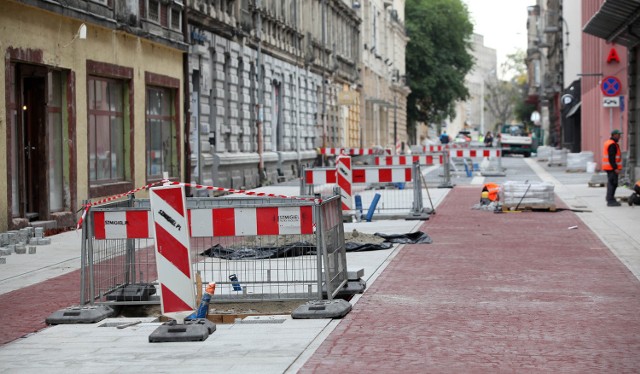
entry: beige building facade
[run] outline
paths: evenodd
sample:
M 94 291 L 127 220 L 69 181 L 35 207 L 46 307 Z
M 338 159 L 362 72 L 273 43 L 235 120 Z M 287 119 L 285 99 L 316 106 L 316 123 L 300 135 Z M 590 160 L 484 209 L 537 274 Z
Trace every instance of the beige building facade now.
M 142 1 L 119 2 L 104 1 L 70 1 L 63 3 L 39 1 L 4 1 L 0 15 L 0 46 L 6 59 L 0 66 L 0 76 L 5 82 L 0 88 L 0 154 L 0 170 L 5 177 L 0 179 L 0 207 L 5 214 L 0 214 L 0 231 L 21 227 L 35 221 L 49 222 L 51 227 L 67 227 L 75 225 L 76 213 L 86 199 L 95 201 L 161 180 L 164 171 L 173 179 L 180 180 L 183 173 L 183 56 L 185 48 L 181 32 L 181 4 L 176 2 Z
M 360 15 L 362 19 L 362 42 L 363 50 L 361 71 L 363 86 L 362 90 L 364 99 L 361 104 L 361 116 L 362 130 L 361 147 L 380 146 L 402 151 L 403 143 L 406 148 L 408 144 L 406 109 L 407 95 L 411 92 L 405 82 L 405 50 L 408 39 L 404 31 L 404 0 L 370 0 L 361 2 Z

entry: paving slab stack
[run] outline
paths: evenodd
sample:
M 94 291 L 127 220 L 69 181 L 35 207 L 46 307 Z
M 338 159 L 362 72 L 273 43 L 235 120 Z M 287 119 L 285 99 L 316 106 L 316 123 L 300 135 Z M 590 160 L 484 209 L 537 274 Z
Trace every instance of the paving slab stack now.
M 51 238 L 44 238 L 44 229 L 40 227 L 28 227 L 18 230 L 13 230 L 2 233 L 0 233 L 0 256 L 8 256 L 14 253 L 17 254 L 34 254 L 38 251 L 36 246 L 51 244 Z M 6 258 L 0 258 L 0 264 L 6 263 Z

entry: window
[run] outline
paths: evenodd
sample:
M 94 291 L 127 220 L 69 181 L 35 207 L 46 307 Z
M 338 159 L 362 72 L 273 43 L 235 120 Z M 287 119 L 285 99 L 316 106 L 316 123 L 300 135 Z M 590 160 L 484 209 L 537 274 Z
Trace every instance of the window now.
M 157 180 L 163 178 L 163 172 L 167 172 L 170 178 L 175 178 L 179 177 L 178 158 L 178 149 L 176 129 L 175 110 L 175 90 L 170 88 L 148 86 L 146 91 L 147 97 L 146 120 L 146 174 L 148 180 Z
M 89 108 L 89 147 L 88 151 L 89 163 L 89 182 L 95 184 L 123 181 L 125 177 L 125 153 L 124 120 L 124 83 L 119 80 L 90 76 L 88 84 Z

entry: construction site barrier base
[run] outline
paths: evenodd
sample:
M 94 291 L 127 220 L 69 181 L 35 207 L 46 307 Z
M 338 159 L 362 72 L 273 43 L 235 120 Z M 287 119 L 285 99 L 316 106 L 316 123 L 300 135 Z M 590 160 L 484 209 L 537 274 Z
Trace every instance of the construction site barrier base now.
M 185 320 L 183 325 L 175 322 L 177 321 L 169 321 L 158 327 L 149 337 L 149 343 L 174 342 L 180 342 L 203 341 L 207 339 L 212 333 L 216 331 L 216 325 L 212 322 L 206 319 L 194 319 L 192 320 Z
M 92 306 L 79 306 L 71 307 L 59 310 L 53 313 L 45 320 L 48 325 L 67 324 L 90 324 L 99 322 L 113 315 L 114 311 L 110 306 L 104 305 L 94 305 Z
M 310 301 L 294 310 L 291 315 L 295 319 L 317 319 L 330 318 L 335 319 L 342 318 L 351 311 L 352 307 L 348 301 L 340 299 L 336 299 L 332 300 L 318 300 Z

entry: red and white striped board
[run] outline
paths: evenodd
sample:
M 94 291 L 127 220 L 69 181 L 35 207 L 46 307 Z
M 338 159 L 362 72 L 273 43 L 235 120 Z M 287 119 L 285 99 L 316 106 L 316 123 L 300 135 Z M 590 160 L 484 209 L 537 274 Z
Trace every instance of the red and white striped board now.
M 339 155 L 337 159 L 336 166 L 336 171 L 337 183 L 340 188 L 341 192 L 342 202 L 342 211 L 350 211 L 353 204 L 352 187 L 352 180 L 351 157 L 346 155 Z
M 422 149 L 422 153 L 428 153 L 441 152 L 447 149 L 458 149 L 467 148 L 469 147 L 469 143 L 452 143 L 454 144 L 440 145 L 436 145 L 422 146 L 421 151 Z
M 194 237 L 270 235 L 307 234 L 313 234 L 313 206 L 271 207 L 243 208 L 219 208 L 197 209 L 188 210 L 190 234 Z M 154 222 L 149 211 L 95 211 L 94 216 L 94 236 L 96 240 L 115 239 L 143 239 L 154 238 Z
M 442 155 L 410 155 L 412 156 L 404 155 L 398 156 L 379 156 L 375 158 L 375 164 L 378 165 L 388 166 L 407 165 L 411 165 L 417 162 L 421 165 L 425 165 L 429 166 L 434 164 L 434 159 L 438 161 L 438 163 L 442 163 Z
M 332 168 L 316 168 L 314 169 L 305 169 L 305 183 L 312 185 L 333 184 L 337 182 L 336 173 L 336 169 Z
M 335 155 L 344 154 L 354 156 L 362 155 L 387 154 L 391 154 L 391 150 L 389 149 L 375 148 L 371 149 L 363 148 L 319 148 L 320 154 L 327 155 Z
M 130 210 L 126 211 L 93 211 L 93 231 L 95 239 L 101 240 L 108 239 L 144 239 L 153 237 L 153 220 L 149 219 L 149 211 L 143 210 Z
M 461 157 L 470 158 L 491 157 L 501 157 L 501 149 L 459 149 L 457 150 L 449 150 L 450 157 Z
M 410 182 L 412 179 L 412 167 L 392 166 L 387 168 L 379 167 L 354 167 L 352 170 L 352 184 L 373 183 L 391 183 Z M 305 169 L 305 183 L 311 185 L 316 185 L 337 183 L 336 174 L 335 169 Z
M 184 186 L 161 186 L 150 189 L 150 205 L 154 223 L 155 250 L 158 278 L 161 288 L 161 300 L 162 314 L 168 317 L 176 319 L 179 323 L 183 322 L 184 318 L 193 313 L 196 302 L 190 254 L 190 242 Z
M 393 167 L 383 168 L 367 167 L 369 168 L 355 169 L 353 171 L 353 183 L 395 183 L 408 182 L 412 181 L 412 167 Z
M 190 231 L 192 237 L 250 236 L 257 235 L 313 234 L 313 206 L 273 207 L 241 208 L 233 208 L 193 209 L 188 212 L 191 224 Z

